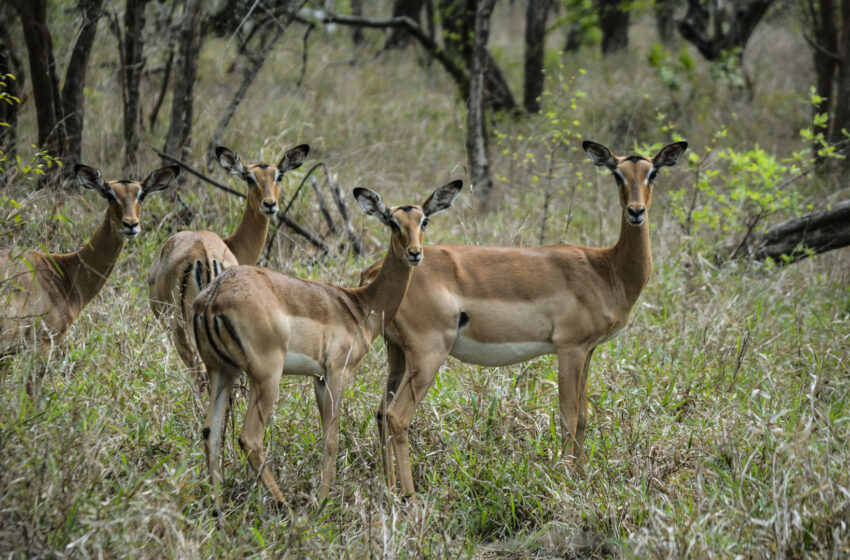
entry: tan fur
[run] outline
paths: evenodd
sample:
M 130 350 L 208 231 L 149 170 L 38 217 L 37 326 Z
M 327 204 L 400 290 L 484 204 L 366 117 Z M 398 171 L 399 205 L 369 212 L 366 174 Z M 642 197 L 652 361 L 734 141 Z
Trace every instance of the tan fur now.
M 280 190 L 279 181 L 284 173 L 300 166 L 309 149 L 305 144 L 290 150 L 278 166 L 263 164 L 247 165 L 234 153 L 224 148 L 233 159 L 231 163 L 240 168 L 229 171 L 242 176 L 248 183 L 248 193 L 242 218 L 235 232 L 223 239 L 211 231 L 182 231 L 168 239 L 151 265 L 148 280 L 149 297 L 152 310 L 159 319 L 169 318 L 175 346 L 182 360 L 191 370 L 191 375 L 202 388 L 205 376 L 190 333 L 185 326 L 191 318 L 191 305 L 198 293 L 222 270 L 240 264 L 255 264 L 261 255 L 266 239 L 271 217 L 276 212 Z M 195 278 L 195 272 L 199 273 L 200 283 Z
M 127 181 L 102 182 L 99 171 L 85 166 L 79 166 L 98 176 L 100 194 L 110 200 L 102 222 L 88 242 L 76 252 L 65 254 L 54 254 L 31 250 L 0 249 L 0 354 L 11 353 L 25 345 L 38 344 L 45 347 L 62 339 L 77 316 L 102 288 L 113 269 L 128 237 L 132 238 L 138 234 L 141 211 L 140 193 L 164 189 L 179 172 L 178 168 L 167 168 L 153 172 L 143 184 Z
M 299 279 L 279 272 L 256 266 L 240 266 L 227 270 L 200 294 L 194 304 L 194 329 L 199 351 L 209 376 L 211 403 L 204 432 L 208 462 L 217 508 L 220 513 L 219 483 L 221 479 L 219 459 L 225 406 L 239 371 L 246 371 L 249 387 L 249 404 L 239 441 L 252 466 L 259 471 L 264 484 L 280 503 L 285 500 L 263 458 L 263 435 L 277 399 L 281 374 L 312 376 L 323 429 L 324 449 L 319 490 L 320 498 L 326 498 L 334 474 L 341 398 L 349 374 L 361 361 L 374 339 L 392 319 L 405 294 L 412 270 L 421 260 L 423 235 L 420 225 L 428 215 L 447 208 L 461 187 L 459 181 L 437 190 L 424 205 L 386 209 L 378 196 L 370 191 L 377 203 L 367 209 L 359 189 L 355 191 L 364 209 L 394 228 L 384 267 L 369 286 L 351 289 Z
M 587 416 L 586 386 L 588 366 L 594 349 L 624 328 L 652 270 L 647 215 L 653 189 L 646 180 L 656 158 L 664 165 L 672 165 L 678 157 L 668 158 L 668 153 L 685 151 L 680 144 L 665 147 L 655 158 L 613 158 L 596 164 L 606 165 L 625 179 L 619 190 L 622 213 L 621 237 L 613 247 L 603 249 L 569 245 L 523 248 L 476 246 L 437 246 L 425 248 L 424 264 L 413 275 L 407 296 L 385 334 L 390 368 L 385 398 L 377 414 L 385 472 L 390 486 L 395 484 L 394 456 L 404 495 L 415 492 L 409 457 L 408 429 L 415 410 L 431 386 L 440 367 L 449 355 L 483 365 L 505 365 L 550 352 L 559 356 L 559 401 L 563 444 L 581 464 Z M 362 283 L 370 282 L 380 273 L 382 262 L 363 272 Z M 628 223 L 631 214 L 644 217 L 640 225 Z

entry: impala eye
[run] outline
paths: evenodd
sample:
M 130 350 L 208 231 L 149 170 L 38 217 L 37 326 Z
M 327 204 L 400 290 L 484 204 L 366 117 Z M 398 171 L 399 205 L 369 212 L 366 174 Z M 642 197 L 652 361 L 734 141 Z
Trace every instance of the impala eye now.
M 391 228 L 391 230 L 395 233 L 397 233 L 401 231 L 399 224 L 394 220 L 396 219 L 392 219 L 389 224 Z
M 653 168 L 648 175 L 647 180 L 647 182 L 652 183 L 656 177 L 657 173 L 657 169 Z
M 421 223 L 420 228 L 421 230 L 425 230 L 429 223 L 429 219 L 427 218 L 425 218 Z

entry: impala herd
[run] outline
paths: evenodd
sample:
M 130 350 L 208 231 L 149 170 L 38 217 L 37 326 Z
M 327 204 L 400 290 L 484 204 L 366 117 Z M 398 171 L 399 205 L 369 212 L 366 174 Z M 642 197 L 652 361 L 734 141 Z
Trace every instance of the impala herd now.
M 463 187 L 459 180 L 436 189 L 424 203 L 387 207 L 378 193 L 361 187 L 352 193 L 365 213 L 376 218 L 391 230 L 385 258 L 363 271 L 359 288 L 347 288 L 305 280 L 256 265 L 266 239 L 270 220 L 277 212 L 282 176 L 302 165 L 310 147 L 302 144 L 287 151 L 277 165 L 247 164 L 228 147 L 215 149 L 221 167 L 247 182 L 248 194 L 244 214 L 235 232 L 223 238 L 210 231 L 181 231 L 167 240 L 152 264 L 148 281 L 151 310 L 169 324 L 178 353 L 199 386 L 209 391 L 210 403 L 202 434 L 219 525 L 223 511 L 220 497 L 222 441 L 227 407 L 236 379 L 246 373 L 250 397 L 238 442 L 264 485 L 277 502 L 286 502 L 264 457 L 263 437 L 277 400 L 281 375 L 311 376 L 323 430 L 323 453 L 319 489 L 320 500 L 328 497 L 335 470 L 341 400 L 348 379 L 379 335 L 384 338 L 389 366 L 386 390 L 376 414 L 386 480 L 394 488 L 397 469 L 403 496 L 415 493 L 407 434 L 413 415 L 448 356 L 480 366 L 506 366 L 547 354 L 557 354 L 559 407 L 563 452 L 581 467 L 587 419 L 587 374 L 594 349 L 623 330 L 652 269 L 648 219 L 654 180 L 661 167 L 674 166 L 688 145 L 684 141 L 666 145 L 653 157 L 615 155 L 603 145 L 587 141 L 582 146 L 594 164 L 611 170 L 618 188 L 621 211 L 620 237 L 613 247 L 593 248 L 566 244 L 529 248 L 465 245 L 423 246 L 423 233 L 432 215 L 449 208 Z M 98 294 L 114 267 L 127 239 L 140 234 L 141 203 L 148 194 L 167 189 L 180 172 L 178 166 L 155 170 L 142 183 L 126 180 L 106 182 L 98 169 L 78 164 L 73 171 L 82 186 L 96 191 L 109 203 L 102 223 L 81 250 L 64 255 L 28 250 L 0 249 L 0 357 L 30 346 L 50 347 L 60 341 L 84 307 Z

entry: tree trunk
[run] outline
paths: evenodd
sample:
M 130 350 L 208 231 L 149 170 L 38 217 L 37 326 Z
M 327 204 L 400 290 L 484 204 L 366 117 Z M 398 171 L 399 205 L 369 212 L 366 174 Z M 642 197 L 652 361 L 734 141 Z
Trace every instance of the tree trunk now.
M 140 137 L 139 131 L 140 117 L 140 85 L 145 62 L 143 55 L 145 19 L 145 8 L 148 0 L 127 0 L 124 17 L 124 26 L 121 44 L 121 75 L 124 124 L 123 129 L 125 144 L 125 154 L 124 160 L 125 168 L 134 169 L 137 164 L 137 155 Z
M 362 46 L 364 39 L 363 31 L 361 27 L 354 27 L 352 30 L 352 41 L 355 48 Z M 350 0 L 351 10 L 352 16 L 357 17 L 363 17 L 363 0 Z
M 628 47 L 628 34 L 630 15 L 628 8 L 622 0 L 598 0 L 600 26 L 602 33 L 602 51 L 603 55 L 611 54 Z
M 466 142 L 469 161 L 470 179 L 480 208 L 485 209 L 490 208 L 489 200 L 493 185 L 489 170 L 486 134 L 486 119 L 484 97 L 485 75 L 489 58 L 487 50 L 490 28 L 490 22 L 495 0 L 478 0 L 475 15 L 474 36 L 470 69 L 470 92 L 468 102 L 467 125 L 467 137 Z
M 830 141 L 835 142 L 846 139 L 842 130 L 850 130 L 850 0 L 843 0 L 840 7 L 840 19 L 841 31 L 838 46 L 838 56 L 839 60 L 837 74 L 837 90 L 835 94 L 834 117 L 830 129 Z M 845 158 L 844 166 L 850 165 Z
M 165 143 L 164 153 L 185 159 L 184 151 L 188 149 L 191 137 L 193 109 L 193 89 L 197 71 L 197 66 L 201 40 L 201 26 L 202 0 L 186 0 L 180 33 L 178 57 L 173 91 L 171 120 Z
M 471 60 L 475 29 L 476 15 L 476 0 L 438 0 L 437 9 L 443 29 L 443 39 L 446 52 L 466 68 L 471 68 Z M 509 86 L 497 64 L 490 54 L 486 51 L 484 99 L 485 104 L 493 111 L 514 111 L 517 105 Z M 461 91 L 463 97 L 469 97 L 469 85 Z
M 408 17 L 421 28 L 421 13 L 424 6 L 424 0 L 394 0 L 392 12 L 392 17 Z M 387 49 L 396 49 L 405 47 L 412 43 L 412 38 L 406 30 L 397 28 L 391 28 L 388 33 L 384 48 Z
M 546 21 L 551 0 L 528 0 L 526 15 L 524 68 L 524 88 L 523 105 L 528 113 L 537 113 L 541 110 L 540 98 L 542 94 L 544 85 L 544 56 Z
M 833 87 L 835 79 L 838 38 L 837 31 L 834 19 L 836 17 L 834 0 L 820 0 L 809 4 L 811 12 L 813 34 L 812 38 L 815 43 L 812 50 L 816 78 L 815 83 L 815 92 L 822 98 L 820 102 L 815 104 L 813 108 L 814 114 L 831 114 L 830 108 L 833 98 Z M 822 134 L 824 138 L 832 140 L 829 130 L 829 122 L 824 126 L 815 126 L 814 132 Z M 815 141 L 814 149 L 820 148 L 819 142 Z
M 13 46 L 9 32 L 4 21 L 0 21 L 0 82 L 6 83 L 1 89 L 11 97 L 19 98 L 19 92 L 23 85 L 24 78 L 23 65 Z M 12 100 L 11 104 L 0 100 L 0 122 L 5 123 L 9 126 L 0 126 L 0 151 L 7 155 L 10 160 L 15 160 L 17 155 L 16 136 L 19 102 Z M 13 75 L 15 79 L 4 77 L 9 74 Z
M 743 51 L 749 38 L 757 25 L 761 21 L 773 0 L 752 0 L 736 3 L 735 13 L 731 18 L 728 28 L 723 25 L 727 17 L 724 4 L 710 2 L 711 12 L 698 0 L 688 0 L 688 10 L 685 17 L 678 21 L 677 27 L 682 37 L 694 45 L 707 61 L 717 60 L 723 52 L 738 47 Z M 708 28 L 710 22 L 713 22 L 713 33 L 709 35 Z
M 82 134 L 83 130 L 85 101 L 84 92 L 85 80 L 91 52 L 96 35 L 98 22 L 102 14 L 102 8 L 103 0 L 79 0 L 78 7 L 82 16 L 82 22 L 65 73 L 64 83 L 61 96 L 63 112 L 65 121 L 66 143 L 64 155 L 70 160 L 79 162 L 81 158 Z
M 738 253 L 748 255 L 757 260 L 773 259 L 780 263 L 798 261 L 810 256 L 850 245 L 850 199 L 834 205 L 830 210 L 819 211 L 781 223 L 771 228 L 768 232 L 749 241 L 746 245 L 747 250 Z
M 661 42 L 666 45 L 670 45 L 674 41 L 675 30 L 673 14 L 678 0 L 655 0 L 654 5 L 654 11 L 656 26 L 659 36 Z
M 61 118 L 62 110 L 52 48 L 52 41 L 46 19 L 46 0 L 13 0 L 13 4 L 19 13 L 28 54 L 34 101 L 36 106 L 36 114 L 39 148 L 45 150 L 52 156 L 59 157 L 64 153 L 65 140 L 64 125 Z

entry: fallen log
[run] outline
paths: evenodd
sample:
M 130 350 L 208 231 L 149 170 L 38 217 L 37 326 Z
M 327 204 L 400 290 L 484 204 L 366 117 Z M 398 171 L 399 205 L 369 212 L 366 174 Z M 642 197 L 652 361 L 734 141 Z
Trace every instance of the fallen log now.
M 850 200 L 846 200 L 832 206 L 830 209 L 817 211 L 797 218 L 790 219 L 770 228 L 766 233 L 750 238 L 745 244 L 748 250 L 740 252 L 756 260 L 774 259 L 778 263 L 787 263 L 799 261 L 813 255 L 822 253 L 850 245 Z

